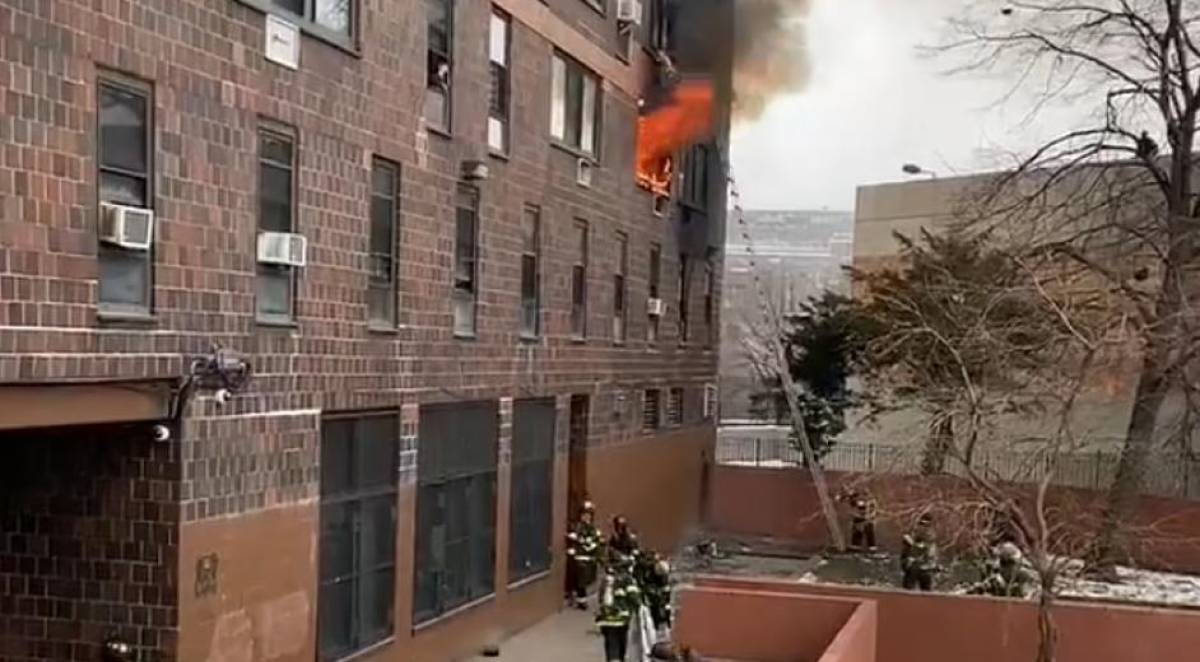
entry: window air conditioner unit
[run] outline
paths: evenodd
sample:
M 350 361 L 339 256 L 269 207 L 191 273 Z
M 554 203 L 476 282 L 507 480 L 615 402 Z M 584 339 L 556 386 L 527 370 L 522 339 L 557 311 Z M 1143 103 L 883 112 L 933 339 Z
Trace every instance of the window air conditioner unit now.
M 618 0 L 617 11 L 617 17 L 618 21 L 629 24 L 641 25 L 642 19 L 642 5 L 641 0 Z
M 150 249 L 153 240 L 154 212 L 149 209 L 106 203 L 101 203 L 99 238 L 104 242 L 132 250 L 146 251 Z
M 302 235 L 293 233 L 271 232 L 262 232 L 258 234 L 257 251 L 258 263 L 297 267 L 304 267 L 306 263 L 306 257 L 307 239 Z
M 592 183 L 592 175 L 594 167 L 592 163 L 583 157 L 577 160 L 577 172 L 576 181 L 580 186 L 590 187 Z
M 649 298 L 647 301 L 647 311 L 649 316 L 660 317 L 664 315 L 666 311 L 666 306 L 664 301 L 660 298 Z

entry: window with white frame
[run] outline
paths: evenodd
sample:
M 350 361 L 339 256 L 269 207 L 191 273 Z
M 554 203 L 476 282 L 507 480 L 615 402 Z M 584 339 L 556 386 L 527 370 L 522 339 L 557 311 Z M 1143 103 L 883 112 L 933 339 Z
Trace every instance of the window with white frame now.
M 502 153 L 507 153 L 509 148 L 510 85 L 511 79 L 509 69 L 511 30 L 511 18 L 499 9 L 493 8 L 490 20 L 489 53 L 489 66 L 490 86 L 487 131 L 489 149 Z
M 551 88 L 551 135 L 557 141 L 569 147 L 590 155 L 597 154 L 597 139 L 599 132 L 600 82 L 597 76 L 577 62 L 556 52 L 552 57 Z
M 473 336 L 476 328 L 476 305 L 478 298 L 478 216 L 479 192 L 477 188 L 466 184 L 459 184 L 456 197 L 455 235 L 455 258 L 452 295 L 454 316 L 454 331 L 455 335 Z
M 443 131 L 449 131 L 451 126 L 453 65 L 453 0 L 426 0 L 427 42 L 427 79 L 423 117 L 427 126 Z

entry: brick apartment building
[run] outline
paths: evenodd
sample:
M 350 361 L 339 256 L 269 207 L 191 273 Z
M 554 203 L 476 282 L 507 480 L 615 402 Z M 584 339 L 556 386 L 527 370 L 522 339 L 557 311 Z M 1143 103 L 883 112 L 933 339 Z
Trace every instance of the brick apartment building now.
M 671 198 L 639 188 L 634 172 L 639 103 L 676 72 L 716 74 L 717 99 L 729 99 L 719 31 L 690 52 L 674 36 L 732 25 L 727 1 L 535 0 L 9 0 L 0 11 L 0 660 L 100 660 L 105 640 L 129 641 L 142 661 L 449 660 L 538 620 L 561 604 L 568 505 L 588 494 L 606 515 L 626 512 L 654 547 L 673 546 L 698 518 L 711 445 L 725 200 L 723 167 L 729 104 L 716 103 L 712 133 L 681 148 Z M 656 50 L 671 52 L 675 68 L 664 70 Z M 651 297 L 666 302 L 662 315 L 649 315 Z

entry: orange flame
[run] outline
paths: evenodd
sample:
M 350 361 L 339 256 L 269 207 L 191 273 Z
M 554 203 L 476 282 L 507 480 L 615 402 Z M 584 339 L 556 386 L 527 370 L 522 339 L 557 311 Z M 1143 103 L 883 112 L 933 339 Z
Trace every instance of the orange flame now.
M 714 91 L 710 82 L 703 80 L 688 80 L 680 83 L 673 91 L 671 101 L 639 117 L 638 122 L 636 171 L 639 184 L 661 195 L 668 195 L 673 169 L 671 158 L 676 151 L 711 132 Z

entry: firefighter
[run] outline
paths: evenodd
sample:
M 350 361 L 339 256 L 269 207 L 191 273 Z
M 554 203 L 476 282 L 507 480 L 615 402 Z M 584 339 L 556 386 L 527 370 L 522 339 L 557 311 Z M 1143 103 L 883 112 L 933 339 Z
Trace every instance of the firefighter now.
M 637 536 L 633 532 L 626 518 L 622 515 L 615 515 L 612 520 L 612 531 L 608 540 L 608 551 L 617 553 L 632 558 L 639 547 Z
M 671 583 L 669 563 L 657 551 L 638 552 L 635 575 L 640 586 L 645 603 L 649 610 L 655 629 L 660 632 L 671 626 Z
M 1022 555 L 1018 547 L 1009 541 L 999 545 L 993 550 L 992 557 L 986 565 L 983 579 L 968 590 L 970 594 L 1023 598 L 1028 597 L 1035 582 L 1033 574 L 1024 566 Z
M 877 549 L 875 530 L 877 503 L 869 493 L 850 488 L 838 495 L 838 501 L 849 502 L 851 509 L 851 549 L 863 551 L 873 551 Z
M 903 536 L 900 561 L 903 574 L 902 586 L 906 589 L 918 589 L 922 591 L 932 591 L 934 573 L 938 572 L 937 551 L 932 529 L 932 516 L 928 513 L 923 513 L 918 519 L 915 529 Z
M 568 572 L 568 599 L 579 609 L 587 609 L 587 592 L 596 578 L 598 564 L 601 557 L 602 535 L 594 523 L 595 513 L 594 505 L 589 501 L 584 501 L 578 518 L 572 525 L 567 537 L 567 555 L 569 559 Z
M 610 555 L 609 563 L 601 583 L 600 597 L 595 621 L 602 634 L 606 662 L 625 662 L 628 645 L 630 625 L 641 606 L 641 591 L 634 576 L 633 557 L 614 550 Z

